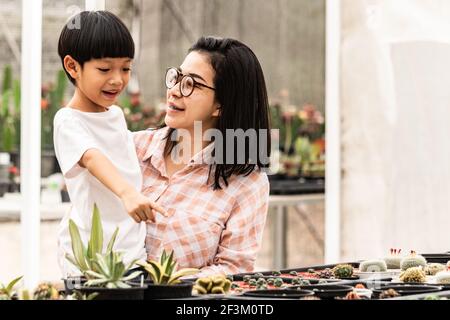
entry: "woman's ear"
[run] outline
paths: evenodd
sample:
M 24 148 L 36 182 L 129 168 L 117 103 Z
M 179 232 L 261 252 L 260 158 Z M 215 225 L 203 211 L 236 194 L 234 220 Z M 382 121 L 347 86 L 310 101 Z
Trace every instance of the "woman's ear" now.
M 212 115 L 214 117 L 219 117 L 221 110 L 221 105 L 217 103 L 215 105 L 215 110 Z
M 65 69 L 70 75 L 73 79 L 77 79 L 81 68 L 78 62 L 69 55 L 66 55 L 64 59 L 64 67 Z

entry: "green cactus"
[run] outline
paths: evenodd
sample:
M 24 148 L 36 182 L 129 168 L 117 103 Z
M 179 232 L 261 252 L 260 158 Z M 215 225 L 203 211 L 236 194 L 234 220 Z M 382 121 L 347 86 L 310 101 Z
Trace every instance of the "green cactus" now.
M 386 264 L 388 269 L 400 269 L 401 262 L 402 258 L 401 256 L 388 256 L 390 257 L 385 257 L 384 260 Z
M 348 264 L 342 264 L 335 266 L 332 270 L 332 271 L 335 277 L 340 279 L 344 278 L 348 278 L 352 276 L 353 274 L 353 266 L 352 266 Z
M 290 271 L 289 275 L 290 274 L 292 276 L 297 276 L 298 274 L 298 272 L 294 270 L 295 271 Z
M 281 278 L 276 278 L 274 281 L 274 286 L 277 287 L 282 287 L 284 283 L 283 279 Z
M 232 288 L 236 290 L 239 286 L 233 283 L 223 275 L 216 275 L 218 276 L 213 276 L 201 278 L 197 279 L 197 280 L 193 288 L 198 294 L 209 294 L 207 293 L 216 294 L 225 294 Z M 256 282 L 256 280 L 252 279 L 249 282 L 253 280 Z
M 383 272 L 387 271 L 387 266 L 385 261 L 383 260 L 368 260 L 360 263 L 359 268 L 360 271 L 363 272 Z

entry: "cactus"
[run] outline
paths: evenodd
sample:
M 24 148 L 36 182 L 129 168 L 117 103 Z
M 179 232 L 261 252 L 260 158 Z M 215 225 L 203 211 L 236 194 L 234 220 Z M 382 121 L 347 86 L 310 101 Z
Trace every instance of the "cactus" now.
M 277 277 L 281 276 L 281 272 L 279 271 L 273 271 L 272 274 L 273 276 Z
M 422 267 L 411 267 L 413 268 L 409 268 L 405 271 L 400 274 L 400 279 L 402 282 L 409 283 L 425 283 L 426 281 L 426 277 L 425 273 L 422 269 Z
M 281 278 L 276 278 L 274 281 L 274 286 L 277 287 L 282 287 L 284 283 L 283 279 Z
M 384 258 L 384 260 L 386 264 L 388 269 L 400 269 L 401 259 L 402 261 L 402 256 L 400 255 L 401 251 L 401 249 L 390 249 L 390 254 L 388 257 Z
M 414 251 L 412 251 L 410 256 L 406 257 L 401 260 L 400 268 L 404 271 L 410 268 L 415 267 L 425 267 L 427 263 L 426 259 L 422 256 L 421 255 L 417 255 Z
M 297 276 L 298 275 L 297 271 L 293 270 L 292 272 L 291 270 L 289 274 L 292 276 Z
M 334 276 L 337 278 L 341 279 L 344 278 L 348 278 L 352 276 L 353 274 L 353 266 L 352 266 L 348 264 L 341 264 L 336 266 L 335 266 L 332 271 Z
M 433 276 L 437 274 L 438 272 L 447 270 L 446 269 L 446 266 L 442 264 L 438 263 L 430 263 L 429 265 L 428 263 L 424 269 L 424 270 L 427 276 L 428 275 Z
M 387 265 L 385 261 L 383 260 L 368 260 L 360 263 L 359 268 L 360 271 L 363 272 L 383 272 L 387 271 Z
M 248 283 L 250 287 L 256 287 L 257 285 L 257 280 L 255 279 L 251 279 Z
M 60 296 L 58 291 L 52 284 L 46 283 L 44 283 L 39 285 L 37 289 L 34 291 L 33 298 L 35 300 L 59 300 Z
M 216 294 L 226 294 L 231 288 L 238 289 L 238 287 L 236 284 L 232 284 L 232 282 L 223 275 L 217 275 L 215 276 L 206 277 L 197 279 L 197 280 L 193 288 L 198 294 L 209 294 L 207 293 Z M 256 280 L 252 279 L 248 283 L 254 281 L 256 287 Z
M 246 283 L 247 283 L 252 279 L 250 275 L 246 275 L 243 277 L 243 281 Z
M 389 289 L 384 291 L 380 294 L 379 298 L 382 299 L 394 298 L 400 296 L 400 295 L 396 290 L 392 289 Z
M 333 272 L 330 268 L 326 268 L 326 269 L 320 271 L 315 274 L 317 274 L 319 278 L 326 279 L 330 279 L 335 277 Z
M 438 272 L 435 277 L 437 285 L 438 284 L 450 284 L 450 271 L 440 271 L 442 272 Z

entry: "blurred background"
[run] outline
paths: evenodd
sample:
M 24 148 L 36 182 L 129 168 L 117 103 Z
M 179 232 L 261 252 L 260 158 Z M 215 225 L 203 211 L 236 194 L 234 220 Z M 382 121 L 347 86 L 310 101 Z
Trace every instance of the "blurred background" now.
M 450 4 L 447 0 L 342 0 L 338 3 L 340 23 L 327 34 L 327 0 L 106 0 L 106 8 L 121 17 L 131 31 L 138 49 L 131 84 L 118 103 L 126 112 L 129 129 L 135 131 L 158 125 L 164 117 L 165 90 L 163 76 L 167 66 L 180 66 L 191 44 L 202 34 L 237 38 L 251 47 L 262 64 L 270 97 L 272 125 L 280 131 L 273 137 L 279 141 L 278 160 L 271 176 L 271 206 L 256 269 L 262 270 L 315 265 L 325 263 L 325 245 L 335 246 L 340 262 L 385 256 L 391 247 L 422 252 L 441 252 L 449 250 L 450 200 L 450 147 L 447 141 L 450 134 L 450 92 L 446 87 L 450 72 L 449 52 Z M 0 282 L 17 276 L 21 250 L 20 211 L 20 90 L 21 0 L 0 0 L 0 124 Z M 57 227 L 62 215 L 70 206 L 53 152 L 52 137 L 52 120 L 55 113 L 74 91 L 62 72 L 57 50 L 57 41 L 63 25 L 71 15 L 84 8 L 83 0 L 43 0 L 42 114 L 41 272 L 42 280 L 58 280 L 60 276 L 56 261 Z M 339 182 L 331 194 L 340 200 L 325 210 L 325 175 Z M 338 243 L 330 242 L 325 233 L 326 216 L 337 215 L 338 221 L 330 227 L 337 232 Z M 325 172 L 325 147 L 332 140 L 337 146 L 327 158 L 336 159 L 334 172 Z M 326 101 L 326 77 L 335 79 L 338 101 Z M 334 69 L 326 68 L 327 49 L 330 39 L 338 43 L 337 52 L 328 52 L 338 62 Z M 339 127 L 331 136 L 324 137 L 326 128 L 331 122 Z

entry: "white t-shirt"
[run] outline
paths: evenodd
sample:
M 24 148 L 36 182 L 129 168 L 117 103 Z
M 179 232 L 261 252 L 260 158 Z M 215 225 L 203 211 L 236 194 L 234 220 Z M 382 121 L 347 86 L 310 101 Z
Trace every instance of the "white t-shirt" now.
M 58 260 L 64 276 L 79 274 L 78 270 L 65 258 L 66 252 L 73 256 L 69 228 L 69 219 L 73 220 L 78 226 L 83 243 L 87 245 L 90 235 L 93 207 L 95 203 L 99 209 L 104 231 L 104 251 L 117 226 L 119 230 L 114 247 L 115 251 L 122 251 L 124 255 L 124 260 L 127 264 L 133 260 L 146 258 L 145 248 L 146 226 L 144 222 L 136 223 L 127 213 L 120 199 L 85 169 L 79 166 L 78 162 L 86 151 L 90 149 L 96 149 L 102 152 L 114 165 L 123 177 L 140 193 L 142 185 L 142 176 L 132 136 L 127 127 L 123 112 L 118 106 L 111 106 L 107 111 L 98 113 L 83 112 L 72 108 L 65 107 L 59 110 L 54 119 L 54 139 L 55 153 L 63 173 L 72 205 L 71 211 L 67 212 L 60 225 L 58 244 Z

